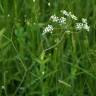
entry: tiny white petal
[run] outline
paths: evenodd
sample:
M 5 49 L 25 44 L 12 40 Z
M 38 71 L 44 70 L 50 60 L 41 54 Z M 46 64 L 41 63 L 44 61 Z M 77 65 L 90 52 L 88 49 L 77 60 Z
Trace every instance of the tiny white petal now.
M 43 71 L 42 74 L 43 75 L 46 73 Z
M 2 89 L 6 89 L 5 88 L 4 84 L 3 86 L 1 86 Z
M 49 7 L 51 5 L 49 1 L 48 4 Z
M 35 0 L 32 1 L 35 2 Z

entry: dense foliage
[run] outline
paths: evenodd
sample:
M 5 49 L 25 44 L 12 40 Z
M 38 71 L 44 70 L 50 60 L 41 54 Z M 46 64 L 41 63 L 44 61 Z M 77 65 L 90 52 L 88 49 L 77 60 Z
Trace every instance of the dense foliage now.
M 96 0 L 0 0 L 0 96 L 96 96 L 96 40 Z M 50 16 L 57 16 L 61 17 L 60 10 L 66 10 L 75 14 L 78 18 L 78 22 L 81 22 L 82 18 L 86 18 L 87 22 L 90 27 L 90 31 L 87 25 L 87 30 L 80 30 L 76 32 L 73 27 L 75 20 L 69 20 L 66 26 L 64 25 L 61 26 L 56 23 L 54 23 L 49 20 Z M 55 27 L 54 32 L 42 35 L 47 30 L 49 33 L 51 27 L 52 32 L 53 30 L 51 24 Z M 48 24 L 49 29 L 44 30 Z M 66 18 L 61 18 L 65 23 Z

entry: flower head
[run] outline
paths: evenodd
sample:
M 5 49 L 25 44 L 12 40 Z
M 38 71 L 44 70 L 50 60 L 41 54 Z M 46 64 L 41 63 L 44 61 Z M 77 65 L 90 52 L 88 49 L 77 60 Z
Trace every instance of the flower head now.
M 87 19 L 83 18 L 82 17 L 83 28 L 87 31 L 91 30 L 90 29 L 90 26 L 88 26 L 87 21 Z
M 62 24 L 60 25 L 65 24 L 66 24 L 66 18 L 62 17 L 58 20 L 59 24 Z
M 79 20 L 78 19 L 75 15 L 70 12 L 69 13 L 70 17 L 75 20 Z
M 82 23 L 76 23 L 76 28 L 77 30 L 86 29 L 84 30 L 89 31 L 90 27 L 89 25 L 88 27 L 87 20 L 87 19 L 82 18 Z
M 61 13 L 66 16 L 69 16 L 69 13 L 65 10 L 61 10 Z
M 82 23 L 88 24 L 87 23 L 87 19 L 83 18 L 82 19 Z
M 83 23 L 76 23 L 76 28 L 77 30 L 81 30 L 83 27 Z
M 52 25 L 48 25 L 48 26 L 44 28 L 42 35 L 46 35 L 45 34 L 50 32 L 51 34 L 53 30 L 53 26 Z
M 91 30 L 90 29 L 90 26 L 86 25 L 88 24 L 83 24 L 83 28 L 87 31 Z
M 55 15 L 52 15 L 50 18 L 51 21 L 52 19 L 52 22 L 58 22 L 59 18 Z

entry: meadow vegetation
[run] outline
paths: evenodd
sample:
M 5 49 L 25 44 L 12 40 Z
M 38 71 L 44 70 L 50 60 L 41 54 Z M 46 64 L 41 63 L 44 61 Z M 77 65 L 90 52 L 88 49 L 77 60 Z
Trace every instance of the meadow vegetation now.
M 96 96 L 96 0 L 0 0 L 0 96 Z M 65 13 L 68 12 L 68 14 Z

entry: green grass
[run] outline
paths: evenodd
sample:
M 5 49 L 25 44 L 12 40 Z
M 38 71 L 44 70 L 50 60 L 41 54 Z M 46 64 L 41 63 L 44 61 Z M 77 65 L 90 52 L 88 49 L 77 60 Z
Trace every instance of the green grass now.
M 96 96 L 96 90 L 95 92 L 96 86 L 96 0 L 36 0 L 33 2 L 34 0 L 0 0 L 0 96 Z M 88 19 L 88 23 L 90 26 L 90 32 L 88 33 L 84 32 L 78 33 L 79 34 L 73 32 L 71 35 L 67 35 L 63 32 L 59 30 L 57 30 L 55 35 L 48 36 L 44 38 L 42 35 L 43 30 L 44 26 L 48 24 L 49 20 L 48 22 L 50 16 L 55 13 L 59 15 L 59 11 L 63 9 L 67 10 L 77 15 L 80 20 L 83 16 L 84 17 Z M 48 2 L 50 2 L 50 6 L 48 6 Z M 57 41 L 60 40 L 60 42 Z

